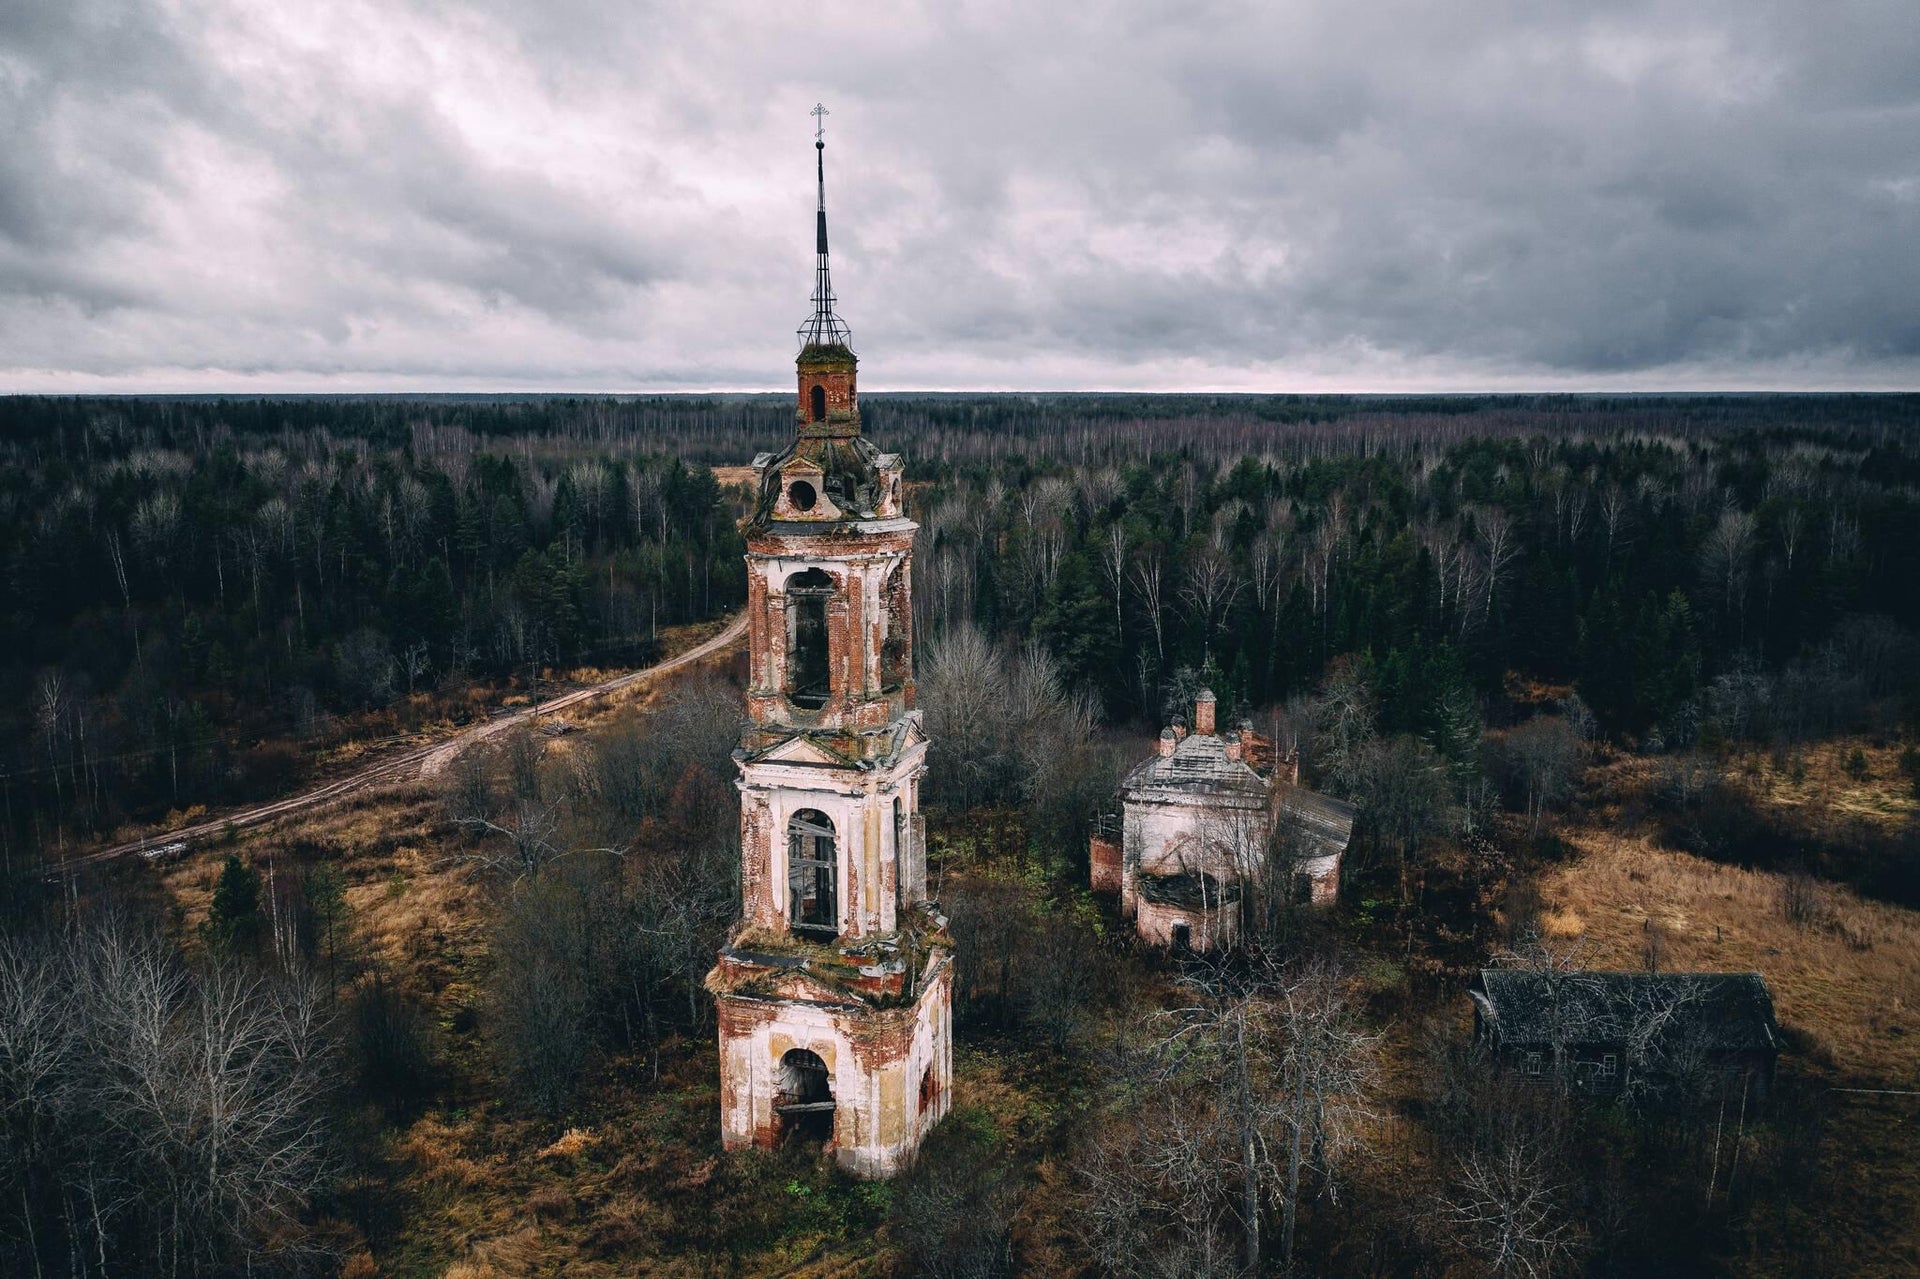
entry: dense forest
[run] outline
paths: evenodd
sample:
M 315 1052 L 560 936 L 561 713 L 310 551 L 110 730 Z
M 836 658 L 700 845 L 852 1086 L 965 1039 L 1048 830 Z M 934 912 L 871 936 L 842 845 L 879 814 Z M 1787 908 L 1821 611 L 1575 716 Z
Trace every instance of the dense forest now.
M 422 695 L 534 679 L 557 668 L 645 665 L 661 628 L 733 608 L 743 592 L 742 546 L 710 470 L 685 465 L 636 435 L 623 447 L 582 448 L 533 434 L 476 436 L 458 421 L 417 421 L 400 405 L 367 415 L 333 403 L 10 402 L 0 408 L 7 457 L 0 492 L 6 602 L 0 611 L 9 839 L 14 846 L 94 834 L 189 805 L 271 796 L 299 777 L 295 748 L 410 726 Z
M 916 600 L 926 637 L 967 619 L 988 632 L 1037 636 L 1073 686 L 1095 689 L 1109 720 L 1156 720 L 1180 670 L 1203 671 L 1242 711 L 1312 688 L 1333 657 L 1354 654 L 1374 673 L 1387 726 L 1436 734 L 1435 710 L 1495 694 L 1508 672 L 1576 686 L 1606 732 L 1622 740 L 1687 743 L 1699 730 L 1798 735 L 1828 731 L 1912 688 L 1910 636 L 1920 623 L 1920 580 L 1910 569 L 1920 530 L 1913 397 L 1496 398 L 879 396 L 866 401 L 870 434 L 909 457 L 923 524 Z M 299 775 L 298 743 L 406 726 L 412 699 L 584 666 L 643 665 L 660 627 L 732 609 L 744 590 L 733 509 L 707 466 L 742 464 L 783 437 L 785 399 L 13 399 L 0 403 L 1 718 L 8 855 L 188 806 L 272 795 Z
M 171 858 L 48 877 L 50 861 L 175 812 L 284 793 L 327 751 L 466 715 L 580 671 L 646 664 L 667 628 L 732 612 L 743 594 L 740 466 L 790 432 L 786 397 L 0 400 L 6 926 L 0 929 L 0 1267 L 38 1274 L 780 1274 L 1388 1275 L 1895 1274 L 1913 1254 L 1911 1085 L 1920 777 L 1920 396 L 1473 397 L 871 396 L 862 404 L 868 434 L 909 462 L 919 699 L 934 746 L 926 782 L 932 884 L 956 940 L 957 1107 L 907 1176 L 865 1185 L 801 1148 L 718 1157 L 712 1006 L 699 981 L 737 908 L 737 671 L 714 670 L 570 734 L 513 733 L 444 775 Z M 1337 909 L 1249 898 L 1247 945 L 1218 963 L 1151 952 L 1087 888 L 1086 830 L 1109 810 L 1116 781 L 1202 685 L 1301 758 L 1304 780 L 1359 809 Z M 1785 1043 L 1778 1098 L 1765 1112 L 1697 1077 L 1597 1104 L 1569 1088 L 1516 1086 L 1473 1047 L 1461 1023 L 1468 977 L 1495 960 L 1544 968 L 1762 968 L 1775 989 Z

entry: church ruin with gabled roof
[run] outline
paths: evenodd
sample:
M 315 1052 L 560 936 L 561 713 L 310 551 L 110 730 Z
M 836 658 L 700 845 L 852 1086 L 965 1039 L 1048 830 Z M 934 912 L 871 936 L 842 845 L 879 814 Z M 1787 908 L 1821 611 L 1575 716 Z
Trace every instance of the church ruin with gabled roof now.
M 1119 815 L 1091 837 L 1089 849 L 1093 890 L 1119 894 L 1121 910 L 1148 944 L 1203 952 L 1235 944 L 1254 891 L 1282 891 L 1301 904 L 1329 904 L 1337 898 L 1340 866 L 1356 814 L 1351 804 L 1299 787 L 1297 756 L 1279 757 L 1249 723 L 1225 732 L 1217 731 L 1217 698 L 1204 688 L 1196 696 L 1192 731 L 1178 721 L 1161 732 L 1156 753 L 1131 770 L 1118 788 Z

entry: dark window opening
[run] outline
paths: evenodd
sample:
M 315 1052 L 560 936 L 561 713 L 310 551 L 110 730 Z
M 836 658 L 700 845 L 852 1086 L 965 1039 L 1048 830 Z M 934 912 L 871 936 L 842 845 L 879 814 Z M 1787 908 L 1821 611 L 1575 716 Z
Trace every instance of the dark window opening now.
M 810 397 L 811 421 L 823 421 L 827 415 L 827 400 L 825 388 L 821 385 L 815 384 L 811 389 Z
M 1190 926 L 1184 922 L 1179 922 L 1172 925 L 1171 932 L 1171 945 L 1174 952 L 1181 954 L 1191 951 L 1191 943 Z
M 795 480 L 788 489 L 790 505 L 803 512 L 811 510 L 816 503 L 817 497 L 815 490 L 809 482 L 802 480 Z
M 883 688 L 890 690 L 902 687 L 910 673 L 911 660 L 907 640 L 909 632 L 911 606 L 905 590 L 902 567 L 897 565 L 886 581 L 882 594 L 884 633 L 881 650 L 881 680 Z
M 806 1049 L 792 1049 L 782 1057 L 774 1109 L 782 1141 L 824 1142 L 832 1138 L 835 1106 L 826 1065 L 818 1055 Z
M 788 825 L 788 840 L 790 905 L 789 920 L 794 930 L 832 937 L 838 935 L 836 842 L 834 829 L 829 818 L 818 810 L 804 809 L 794 814 Z
M 894 864 L 896 893 L 896 910 L 901 909 L 908 903 L 909 889 L 908 878 L 910 858 L 909 837 L 902 798 L 896 796 L 893 801 Z
M 816 710 L 825 705 L 831 690 L 827 614 L 833 591 L 832 580 L 823 570 L 807 569 L 789 579 L 786 585 L 790 614 L 789 697 L 796 706 Z
M 919 1087 L 919 1113 L 926 1114 L 933 1106 L 937 1091 L 932 1067 L 928 1066 L 923 1072 Z
M 1292 900 L 1295 905 L 1306 905 L 1311 903 L 1313 887 L 1311 876 L 1302 873 L 1294 875 Z

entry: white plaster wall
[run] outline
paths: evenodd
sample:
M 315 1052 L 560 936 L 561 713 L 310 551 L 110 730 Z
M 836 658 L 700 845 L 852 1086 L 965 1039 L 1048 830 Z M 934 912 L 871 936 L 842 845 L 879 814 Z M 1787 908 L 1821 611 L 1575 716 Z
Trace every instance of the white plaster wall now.
M 915 838 L 919 774 L 924 770 L 924 746 L 905 753 L 888 771 L 865 771 L 795 766 L 763 762 L 744 765 L 740 785 L 744 796 L 764 798 L 771 814 L 769 868 L 778 914 L 784 922 L 789 911 L 787 825 L 797 812 L 811 808 L 826 815 L 836 831 L 836 892 L 842 937 L 856 938 L 897 929 L 902 851 L 906 852 L 909 873 L 924 881 L 924 864 Z M 907 848 L 896 847 L 894 798 L 902 799 Z
M 1327 905 L 1337 900 L 1341 859 L 1340 853 L 1317 858 L 1307 859 L 1299 863 L 1299 872 L 1309 876 L 1311 887 L 1311 903 L 1315 905 Z
M 1141 939 L 1155 946 L 1172 946 L 1174 925 L 1182 923 L 1188 924 L 1190 946 L 1197 951 L 1211 950 L 1218 945 L 1231 943 L 1238 935 L 1238 902 L 1214 911 L 1158 904 L 1143 899 L 1138 904 L 1136 926 Z
M 834 1136 L 836 1159 L 851 1171 L 864 1176 L 888 1176 L 899 1170 L 951 1106 L 952 1076 L 951 967 L 943 964 L 930 979 L 912 1013 L 839 1008 L 796 1001 L 774 1005 L 771 1019 L 755 1026 L 751 1032 L 722 1043 L 723 1077 L 737 1081 L 722 1119 L 723 1145 L 732 1150 L 752 1144 L 756 1134 L 773 1132 L 781 1059 L 793 1048 L 812 1050 L 827 1066 L 835 1105 Z M 897 1059 L 863 1066 L 849 1041 L 875 1017 L 912 1016 L 912 1031 L 907 1052 Z M 933 1071 L 934 1099 L 923 1114 L 918 1103 L 921 1075 Z M 897 1117 L 889 1133 L 886 1112 L 890 1103 Z

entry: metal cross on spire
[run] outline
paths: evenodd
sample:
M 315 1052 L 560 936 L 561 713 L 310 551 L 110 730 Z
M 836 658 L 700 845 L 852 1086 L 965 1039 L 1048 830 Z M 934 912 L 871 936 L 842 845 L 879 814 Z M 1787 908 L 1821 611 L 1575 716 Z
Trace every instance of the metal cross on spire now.
M 816 272 L 812 313 L 797 334 L 801 346 L 820 345 L 850 346 L 850 331 L 834 312 L 835 298 L 830 281 L 827 226 L 824 193 L 824 119 L 829 113 L 823 104 L 817 104 L 810 113 L 816 120 L 816 153 L 818 196 L 816 223 Z

